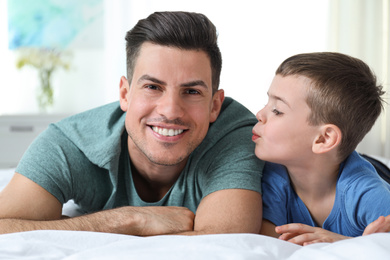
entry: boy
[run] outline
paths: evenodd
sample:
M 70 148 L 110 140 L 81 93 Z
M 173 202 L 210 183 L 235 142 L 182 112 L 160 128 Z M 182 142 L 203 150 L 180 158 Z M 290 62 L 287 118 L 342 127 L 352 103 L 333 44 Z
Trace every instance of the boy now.
M 304 245 L 317 242 L 330 242 L 362 235 L 368 225 L 375 220 L 365 234 L 389 230 L 390 217 L 382 217 L 390 214 L 390 185 L 380 178 L 372 165 L 357 154 L 355 148 L 372 126 L 380 114 L 383 107 L 382 87 L 376 85 L 376 79 L 367 65 L 362 61 L 343 54 L 326 52 L 295 55 L 284 61 L 279 67 L 268 92 L 269 100 L 266 106 L 257 113 L 258 122 L 253 129 L 253 140 L 256 144 L 255 153 L 258 158 L 267 161 L 263 173 L 262 187 L 263 191 L 263 221 L 261 233 L 274 236 L 297 244 Z

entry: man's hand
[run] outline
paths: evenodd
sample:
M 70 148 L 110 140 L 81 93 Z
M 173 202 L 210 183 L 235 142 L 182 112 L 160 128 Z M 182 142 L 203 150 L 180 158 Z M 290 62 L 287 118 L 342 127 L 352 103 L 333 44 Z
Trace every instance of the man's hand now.
M 156 207 L 124 207 L 113 210 L 117 216 L 124 221 L 116 221 L 117 227 L 115 227 L 115 233 L 121 233 L 133 235 L 144 236 L 172 234 L 190 231 L 193 231 L 194 221 L 195 215 L 189 209 L 182 207 L 160 206 Z M 122 224 L 127 223 L 127 226 Z
M 389 215 L 385 217 L 384 216 L 380 216 L 379 218 L 368 225 L 365 229 L 363 233 L 363 236 L 375 233 L 386 232 L 390 232 L 390 215 Z
M 310 244 L 322 242 L 333 242 L 350 238 L 327 230 L 322 228 L 309 226 L 304 224 L 293 223 L 275 227 L 275 231 L 280 234 L 279 239 L 291 242 L 296 244 L 305 246 Z

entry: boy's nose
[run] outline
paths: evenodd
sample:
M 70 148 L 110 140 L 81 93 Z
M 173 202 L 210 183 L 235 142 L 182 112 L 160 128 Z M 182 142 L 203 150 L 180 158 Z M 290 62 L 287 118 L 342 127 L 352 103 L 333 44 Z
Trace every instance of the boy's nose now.
M 257 120 L 260 122 L 264 123 L 266 122 L 266 118 L 264 112 L 264 108 L 260 110 L 259 110 L 256 115 Z

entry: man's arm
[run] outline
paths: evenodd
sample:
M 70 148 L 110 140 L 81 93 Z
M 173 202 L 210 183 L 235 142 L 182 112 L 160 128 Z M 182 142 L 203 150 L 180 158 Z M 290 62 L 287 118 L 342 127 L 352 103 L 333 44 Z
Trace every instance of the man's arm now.
M 194 231 L 181 233 L 185 235 L 209 234 L 226 233 L 253 233 L 258 234 L 260 230 L 262 218 L 262 203 L 261 196 L 258 192 L 241 189 L 227 189 L 214 192 L 205 197 L 201 202 L 196 213 L 194 227 Z
M 275 227 L 277 226 L 268 220 L 267 219 L 263 219 L 262 222 L 261 231 L 260 229 L 260 234 L 269 236 L 277 238 L 279 237 L 279 234 L 275 232 Z
M 204 198 L 198 208 L 194 223 L 194 214 L 186 208 L 178 207 L 134 207 L 128 206 L 73 218 L 61 219 L 61 210 L 62 206 L 56 198 L 44 189 L 24 176 L 16 173 L 8 185 L 0 194 L 0 233 L 8 233 L 35 230 L 77 230 L 116 233 L 145 236 L 167 234 L 184 234 L 189 235 L 219 233 L 258 233 L 260 229 L 262 213 L 261 206 L 261 195 L 253 191 L 237 189 L 222 190 L 212 193 Z
M 36 230 L 73 230 L 115 233 L 145 236 L 146 235 L 155 235 L 175 233 L 192 230 L 194 215 L 190 210 L 182 207 L 125 207 L 109 210 L 102 211 L 91 214 L 73 218 L 61 219 L 62 209 L 62 205 L 55 197 L 40 186 L 22 175 L 15 173 L 13 178 L 0 194 L 0 233 L 9 233 Z

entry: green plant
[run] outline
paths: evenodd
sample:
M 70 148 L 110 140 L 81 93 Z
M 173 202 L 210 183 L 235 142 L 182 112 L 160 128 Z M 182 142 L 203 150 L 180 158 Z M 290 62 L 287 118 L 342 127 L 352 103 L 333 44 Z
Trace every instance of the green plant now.
M 38 99 L 38 104 L 41 111 L 45 111 L 48 107 L 52 106 L 54 102 L 53 97 L 53 90 L 51 80 L 53 72 L 59 68 L 62 68 L 66 70 L 70 69 L 70 60 L 71 56 L 69 52 L 63 52 L 53 49 L 48 48 L 28 47 L 18 48 L 19 55 L 17 59 L 16 66 L 19 69 L 27 65 L 37 68 L 40 82 L 40 89 L 37 97 Z

